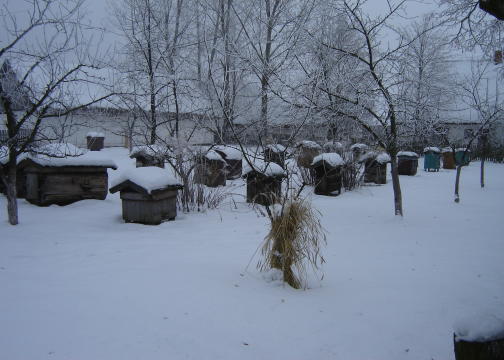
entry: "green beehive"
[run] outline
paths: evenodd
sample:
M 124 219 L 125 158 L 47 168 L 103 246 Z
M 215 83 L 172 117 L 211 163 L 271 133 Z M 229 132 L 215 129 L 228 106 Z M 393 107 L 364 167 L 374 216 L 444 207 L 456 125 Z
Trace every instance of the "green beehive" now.
M 424 149 L 424 171 L 439 171 L 440 167 L 440 154 L 441 152 L 439 148 L 435 147 L 428 147 Z
M 468 166 L 471 160 L 470 157 L 470 150 L 466 150 L 465 148 L 457 148 L 455 152 L 455 161 L 457 166 Z

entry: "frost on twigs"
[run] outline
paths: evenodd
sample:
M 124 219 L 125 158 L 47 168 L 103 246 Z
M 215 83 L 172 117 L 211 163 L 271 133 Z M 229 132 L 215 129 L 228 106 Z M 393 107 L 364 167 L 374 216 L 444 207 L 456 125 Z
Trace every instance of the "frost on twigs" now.
M 306 288 L 308 273 L 311 269 L 315 273 L 320 273 L 322 265 L 325 261 L 321 253 L 321 247 L 326 244 L 326 238 L 319 220 L 319 215 L 308 200 L 297 198 L 288 199 L 281 205 L 277 205 L 274 210 L 269 212 L 271 224 L 270 230 L 266 237 L 261 250 L 261 258 L 257 265 L 259 270 L 267 272 L 274 268 L 282 272 L 283 281 L 295 289 Z

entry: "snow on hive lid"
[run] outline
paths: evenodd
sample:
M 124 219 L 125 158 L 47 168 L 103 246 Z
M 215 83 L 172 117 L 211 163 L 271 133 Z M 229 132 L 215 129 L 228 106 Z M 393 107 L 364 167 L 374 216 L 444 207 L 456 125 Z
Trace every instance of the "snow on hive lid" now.
M 365 144 L 359 143 L 355 143 L 357 144 L 353 144 L 350 148 L 351 151 L 352 149 L 352 151 L 356 149 L 364 150 L 368 148 L 369 147 Z
M 315 149 L 320 150 L 321 148 L 321 146 L 317 143 L 313 141 L 307 140 L 303 140 L 297 144 L 298 147 L 302 147 L 311 149 Z
M 429 152 L 439 153 L 441 152 L 439 148 L 437 147 L 427 147 L 423 149 L 424 153 Z
M 391 161 L 391 158 L 389 154 L 385 152 L 382 152 L 378 154 L 376 158 L 376 161 L 381 164 L 387 163 Z
M 441 151 L 442 153 L 453 152 L 453 149 L 449 147 L 444 147 L 446 148 L 442 148 Z
M 253 172 L 257 172 L 266 176 L 271 177 L 281 177 L 285 176 L 284 169 L 279 165 L 273 162 L 266 162 L 262 160 L 258 159 L 249 159 L 253 166 L 253 169 L 246 160 L 243 161 L 243 172 L 242 170 L 243 177 L 249 173 Z
M 463 152 L 468 151 L 466 152 L 471 152 L 470 149 L 462 148 L 458 148 L 454 150 L 456 151 L 454 152 Z
M 397 153 L 398 158 L 399 157 L 401 156 L 408 157 L 413 157 L 417 158 L 420 156 L 417 153 L 409 151 L 401 151 Z
M 324 162 L 333 167 L 344 165 L 344 161 L 338 153 L 322 153 L 314 158 L 312 162 L 312 166 L 320 162 Z
M 110 168 L 117 169 L 116 163 L 112 160 L 104 158 L 101 154 L 90 152 L 86 152 L 70 143 L 51 143 L 36 148 L 30 153 L 22 154 L 18 159 L 18 163 L 23 159 L 28 159 L 41 166 L 54 167 L 73 166 L 77 167 L 82 166 L 107 167 Z
M 130 158 L 134 158 L 142 156 L 148 156 L 161 159 L 166 157 L 170 152 L 168 148 L 164 147 L 155 144 L 153 145 L 142 145 L 133 147 L 131 152 L 130 154 Z
M 461 341 L 480 342 L 504 339 L 504 318 L 489 314 L 487 315 L 474 316 L 459 320 L 454 326 L 455 335 L 456 341 Z
M 174 178 L 171 172 L 168 170 L 157 167 L 142 167 L 138 168 L 134 168 L 123 172 L 111 183 L 111 192 L 115 192 L 120 189 L 112 189 L 128 181 L 144 189 L 149 194 L 153 191 L 167 189 L 172 187 L 179 188 L 182 186 L 181 182 Z
M 225 162 L 225 161 L 220 154 L 213 150 L 209 150 L 205 155 L 206 160 L 221 161 Z
M 105 137 L 104 133 L 103 132 L 99 132 L 91 131 L 87 133 L 87 137 Z
M 226 159 L 231 160 L 241 160 L 242 158 L 242 153 L 238 147 L 235 147 L 223 145 L 218 145 L 214 147 L 215 150 L 224 154 Z
M 285 146 L 284 146 L 280 144 L 270 144 L 265 147 L 265 149 L 268 149 L 276 153 L 278 153 L 285 152 L 286 150 Z

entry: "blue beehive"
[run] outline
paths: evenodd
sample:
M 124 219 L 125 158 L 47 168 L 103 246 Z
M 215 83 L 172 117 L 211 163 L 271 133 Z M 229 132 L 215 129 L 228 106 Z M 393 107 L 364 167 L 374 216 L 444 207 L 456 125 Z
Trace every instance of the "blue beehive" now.
M 424 171 L 439 171 L 440 167 L 440 149 L 436 147 L 428 147 L 424 149 Z

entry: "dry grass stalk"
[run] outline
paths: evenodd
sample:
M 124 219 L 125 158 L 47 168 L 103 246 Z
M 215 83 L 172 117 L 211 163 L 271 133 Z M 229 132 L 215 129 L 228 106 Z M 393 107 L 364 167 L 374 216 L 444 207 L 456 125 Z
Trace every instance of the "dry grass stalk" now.
M 306 288 L 308 271 L 310 269 L 317 273 L 325 261 L 321 253 L 321 246 L 326 244 L 326 238 L 319 220 L 318 216 L 307 199 L 295 199 L 285 201 L 280 212 L 271 214 L 271 229 L 266 237 L 262 250 L 262 257 L 257 266 L 262 271 L 276 269 L 282 271 L 284 281 L 294 288 L 298 289 L 302 287 Z

